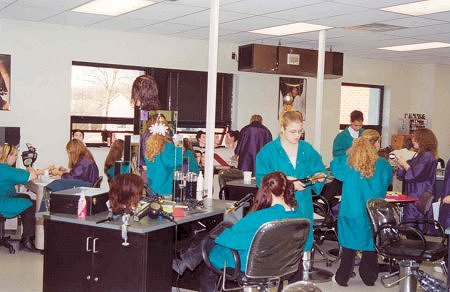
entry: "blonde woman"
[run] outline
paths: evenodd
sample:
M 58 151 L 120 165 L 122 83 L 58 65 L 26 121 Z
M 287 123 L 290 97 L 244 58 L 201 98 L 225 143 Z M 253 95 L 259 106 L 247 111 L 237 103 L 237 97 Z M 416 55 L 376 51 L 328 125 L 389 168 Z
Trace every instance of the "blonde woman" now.
M 148 185 L 152 191 L 159 195 L 168 195 L 172 194 L 172 182 L 173 172 L 176 170 L 181 170 L 183 155 L 181 147 L 176 148 L 172 142 L 167 136 L 168 128 L 166 124 L 162 122 L 157 122 L 150 127 L 149 130 L 151 134 L 146 141 L 145 146 L 145 159 L 144 159 L 147 170 Z M 189 168 L 190 170 L 198 173 L 198 165 L 192 151 L 187 151 L 186 154 L 189 158 Z
M 373 286 L 378 276 L 378 268 L 377 255 L 374 244 L 372 230 L 366 210 L 366 202 L 373 198 L 384 198 L 388 187 L 392 180 L 393 172 L 392 167 L 386 159 L 379 157 L 377 153 L 380 147 L 380 135 L 376 130 L 368 129 L 363 132 L 361 137 L 354 139 L 353 144 L 345 156 L 338 156 L 331 163 L 331 171 L 336 178 L 343 182 L 342 198 L 338 218 L 338 237 L 339 243 L 342 248 L 342 258 L 334 279 L 340 286 L 347 286 L 353 267 L 356 251 L 362 251 L 362 257 L 359 268 L 359 273 L 364 283 L 368 286 Z
M 35 233 L 35 201 L 31 200 L 28 195 L 16 193 L 15 184 L 25 184 L 29 181 L 35 179 L 37 175 L 36 171 L 30 167 L 26 170 L 13 167 L 16 162 L 18 155 L 18 149 L 14 146 L 6 143 L 0 146 L 0 214 L 6 218 L 10 218 L 20 216 L 22 220 L 23 228 L 22 239 L 20 242 L 19 249 L 25 249 L 34 252 L 38 252 L 32 241 Z

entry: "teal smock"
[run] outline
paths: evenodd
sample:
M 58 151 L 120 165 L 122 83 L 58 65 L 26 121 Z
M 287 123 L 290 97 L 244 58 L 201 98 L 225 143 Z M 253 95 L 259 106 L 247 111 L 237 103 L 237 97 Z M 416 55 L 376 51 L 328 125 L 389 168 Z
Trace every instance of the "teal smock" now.
M 349 129 L 348 125 L 345 129 L 336 136 L 333 142 L 333 146 L 332 151 L 333 157 L 343 156 L 346 155 L 346 151 L 352 146 L 354 138 L 350 135 Z M 362 129 L 362 127 L 359 131 L 359 138 L 365 129 Z
M 373 238 L 373 232 L 366 209 L 366 204 L 369 199 L 376 198 L 384 198 L 388 187 L 392 180 L 393 172 L 392 167 L 386 159 L 382 158 L 378 158 L 375 165 L 375 172 L 373 176 L 368 179 L 363 176 L 356 170 L 348 165 L 348 155 L 334 158 L 331 164 L 331 171 L 336 178 L 343 182 L 342 196 L 338 218 L 338 236 L 339 244 L 344 247 L 349 249 L 365 251 L 374 251 L 375 249 Z
M 181 170 L 182 160 L 182 147 L 175 147 L 173 143 L 167 142 L 164 146 L 162 152 L 154 157 L 154 161 L 152 163 L 145 157 L 145 163 L 147 167 L 147 175 L 150 188 L 156 193 L 160 195 L 168 195 L 172 194 L 173 174 L 174 170 Z M 199 171 L 197 162 L 192 152 L 193 151 L 186 151 L 185 156 L 189 158 L 189 171 L 197 173 Z
M 14 217 L 18 215 L 28 208 L 32 205 L 32 201 L 22 198 L 15 198 L 16 191 L 15 186 L 17 184 L 25 184 L 29 181 L 30 173 L 23 169 L 18 169 L 11 166 L 5 163 L 0 163 L 0 214 L 8 218 Z
M 108 177 L 108 181 L 112 181 L 114 178 L 114 172 L 115 166 L 112 166 L 106 170 L 105 173 L 107 176 Z M 120 170 L 120 174 L 126 173 L 130 173 L 130 165 L 121 165 Z
M 209 255 L 211 263 L 218 269 L 223 269 L 224 263 L 225 261 L 227 267 L 235 268 L 235 263 L 232 254 L 229 248 L 237 250 L 239 254 L 241 262 L 241 271 L 245 272 L 247 264 L 248 254 L 253 237 L 260 226 L 267 222 L 289 218 L 296 218 L 295 211 L 285 211 L 283 206 L 276 204 L 276 205 L 250 213 L 237 222 L 230 228 L 223 231 L 215 240 L 216 245 L 212 249 Z
M 280 137 L 264 146 L 256 156 L 256 177 L 257 185 L 260 186 L 262 178 L 269 173 L 276 171 L 281 171 L 287 176 L 295 177 L 300 179 L 312 176 L 318 172 L 327 173 L 326 169 L 322 161 L 320 154 L 307 142 L 300 140 L 298 144 L 296 165 L 295 169 L 292 165 L 286 153 L 282 147 Z M 298 203 L 298 206 L 295 211 L 298 218 L 305 218 L 310 220 L 310 229 L 308 237 L 304 250 L 309 252 L 312 248 L 313 240 L 313 217 L 312 190 L 319 195 L 323 187 L 324 183 L 317 183 L 312 186 L 308 187 L 304 190 L 295 192 L 295 197 Z

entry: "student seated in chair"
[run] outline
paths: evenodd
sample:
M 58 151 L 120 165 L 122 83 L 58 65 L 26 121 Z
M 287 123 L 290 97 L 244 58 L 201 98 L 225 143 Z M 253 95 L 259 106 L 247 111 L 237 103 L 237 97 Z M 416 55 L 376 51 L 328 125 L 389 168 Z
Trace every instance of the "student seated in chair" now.
M 76 139 L 73 139 L 67 143 L 66 148 L 67 154 L 69 159 L 68 166 L 68 170 L 61 166 L 57 169 L 54 167 L 49 167 L 50 173 L 55 176 L 61 176 L 62 179 L 77 179 L 88 182 L 94 184 L 97 180 L 99 176 L 99 171 L 97 166 L 91 153 L 85 145 L 81 141 Z
M 36 221 L 35 216 L 35 201 L 30 199 L 29 195 L 16 193 L 15 184 L 26 184 L 28 181 L 36 179 L 38 174 L 43 174 L 43 171 L 36 171 L 30 167 L 26 170 L 13 167 L 16 162 L 18 155 L 18 151 L 16 147 L 5 143 L 0 148 L 0 214 L 6 218 L 10 218 L 20 216 L 22 220 L 23 228 L 22 238 L 20 242 L 19 249 L 24 249 L 33 252 L 40 252 L 36 248 L 33 243 L 35 231 L 35 225 Z
M 288 180 L 283 172 L 273 172 L 268 174 L 262 179 L 261 186 L 257 192 L 256 197 L 248 215 L 237 222 L 230 228 L 223 231 L 215 240 L 215 244 L 209 255 L 212 264 L 218 269 L 223 269 L 225 261 L 227 268 L 234 268 L 235 264 L 233 258 L 230 248 L 238 251 L 241 261 L 241 271 L 245 272 L 247 261 L 248 252 L 253 238 L 259 227 L 267 222 L 288 218 L 297 218 L 296 213 L 292 211 L 297 205 L 294 195 L 294 188 L 293 183 Z M 218 278 L 216 274 L 206 269 L 204 277 L 200 285 L 200 292 L 213 291 Z

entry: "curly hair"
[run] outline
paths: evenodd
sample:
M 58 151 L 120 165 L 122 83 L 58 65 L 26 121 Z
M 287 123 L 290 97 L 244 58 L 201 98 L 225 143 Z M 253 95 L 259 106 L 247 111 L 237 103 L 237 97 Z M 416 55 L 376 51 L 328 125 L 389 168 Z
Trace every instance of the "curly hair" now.
M 17 151 L 17 147 L 13 145 L 7 144 L 9 143 L 5 143 L 0 146 L 0 163 L 6 163 L 7 161 L 8 156 L 12 155 L 13 154 Z
M 372 177 L 375 171 L 375 166 L 376 160 L 379 158 L 375 144 L 380 138 L 380 134 L 376 130 L 368 129 L 362 133 L 361 137 L 354 139 L 352 147 L 346 152 L 349 154 L 348 160 L 348 164 L 353 168 L 359 172 L 365 177 L 368 178 Z
M 93 155 L 91 153 L 87 148 L 81 141 L 76 139 L 72 139 L 67 143 L 66 148 L 69 158 L 68 166 L 69 168 L 73 168 L 75 164 L 82 160 L 86 156 L 89 160 L 94 161 Z
M 106 171 L 114 165 L 116 161 L 120 160 L 123 154 L 124 148 L 124 141 L 120 139 L 116 139 L 111 146 L 110 150 L 105 160 L 104 167 L 104 171 L 106 174 Z
M 131 213 L 132 209 L 135 207 L 142 196 L 143 193 L 144 185 L 142 178 L 139 175 L 127 173 L 125 174 L 120 174 L 112 181 L 109 192 L 109 198 L 111 209 L 114 214 L 126 214 Z
M 163 150 L 165 145 L 169 140 L 167 137 L 159 134 L 153 134 L 149 136 L 150 137 L 146 140 L 145 149 L 145 157 L 151 162 L 153 162 L 156 155 L 160 154 Z
M 298 205 L 294 195 L 294 186 L 292 182 L 287 179 L 286 175 L 282 172 L 277 171 L 268 174 L 263 178 L 261 182 L 261 186 L 258 190 L 256 197 L 253 204 L 250 209 L 250 213 L 251 212 L 267 208 L 271 206 L 272 202 L 272 194 L 277 197 L 283 197 L 286 204 L 292 208 Z
M 132 86 L 131 99 L 135 106 L 140 101 L 140 106 L 142 110 L 146 110 L 148 111 L 158 109 L 159 107 L 158 89 L 156 81 L 154 77 L 149 75 L 141 75 L 135 79 Z
M 418 153 L 426 152 L 431 151 L 436 159 L 438 158 L 438 150 L 437 152 L 438 144 L 437 139 L 435 135 L 430 129 L 425 128 L 423 129 L 418 129 L 414 131 L 413 136 L 413 137 L 418 144 L 419 146 Z

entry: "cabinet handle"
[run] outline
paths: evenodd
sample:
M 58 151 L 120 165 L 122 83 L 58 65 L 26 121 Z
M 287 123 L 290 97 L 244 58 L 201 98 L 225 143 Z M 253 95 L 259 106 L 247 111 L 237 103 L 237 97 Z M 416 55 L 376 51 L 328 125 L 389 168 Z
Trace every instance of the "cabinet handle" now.
M 99 278 L 97 277 L 95 277 L 94 280 L 94 282 L 98 282 Z
M 91 276 L 89 275 L 87 275 L 86 279 L 89 280 L 91 279 Z
M 96 241 L 100 238 L 94 238 L 93 243 L 93 251 L 92 249 L 93 253 L 98 253 L 98 250 L 96 250 Z
M 86 252 L 90 252 L 93 250 L 89 249 L 89 243 L 90 239 L 94 238 L 92 237 L 87 237 L 86 240 Z

